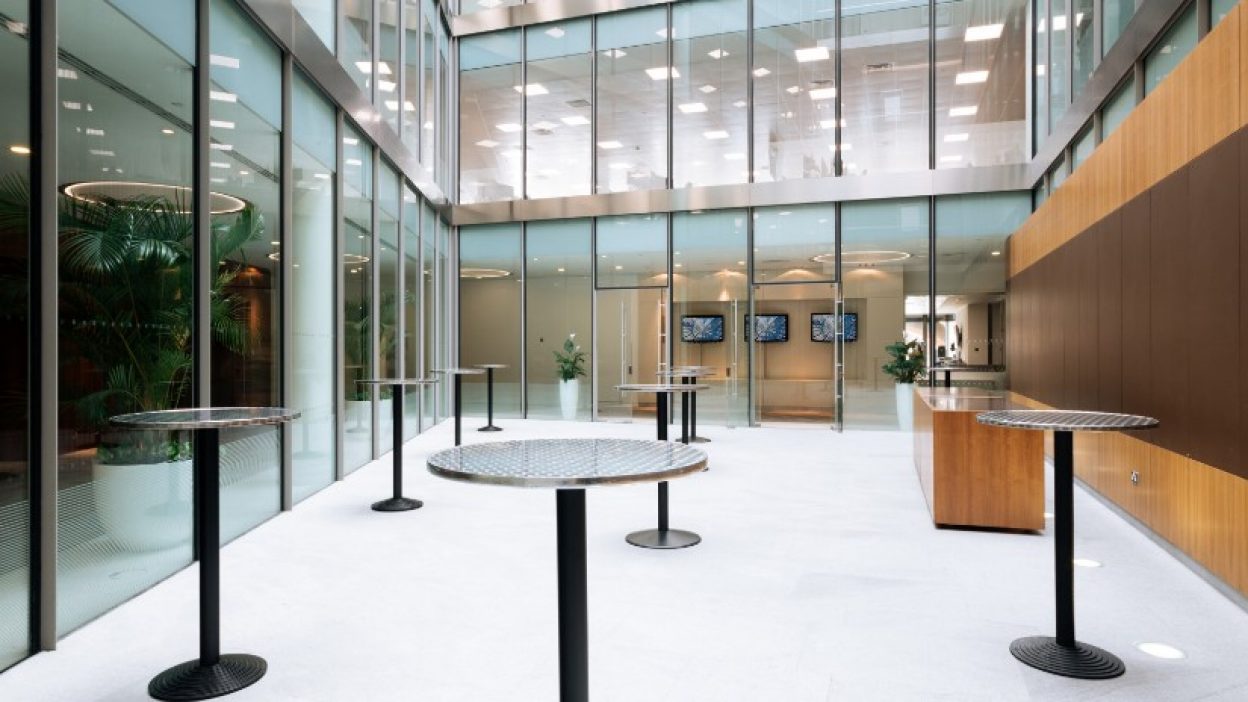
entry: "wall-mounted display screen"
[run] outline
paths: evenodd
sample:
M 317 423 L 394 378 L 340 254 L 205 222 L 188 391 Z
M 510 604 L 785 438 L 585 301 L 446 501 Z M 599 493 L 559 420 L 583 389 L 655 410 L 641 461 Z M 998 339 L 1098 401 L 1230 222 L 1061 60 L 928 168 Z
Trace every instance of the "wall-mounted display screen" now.
M 831 313 L 812 313 L 811 318 L 811 341 L 818 342 L 834 342 L 836 338 L 836 316 Z M 858 317 L 857 313 L 846 313 L 843 315 L 844 321 L 844 336 L 846 342 L 852 342 L 857 340 L 857 325 Z
M 688 343 L 705 343 L 722 342 L 724 338 L 724 318 L 720 315 L 704 315 L 698 316 L 689 315 L 681 317 L 681 341 Z
M 760 314 L 755 316 L 754 341 L 765 343 L 788 341 L 788 314 Z M 746 337 L 748 341 L 751 325 L 750 315 L 745 315 Z

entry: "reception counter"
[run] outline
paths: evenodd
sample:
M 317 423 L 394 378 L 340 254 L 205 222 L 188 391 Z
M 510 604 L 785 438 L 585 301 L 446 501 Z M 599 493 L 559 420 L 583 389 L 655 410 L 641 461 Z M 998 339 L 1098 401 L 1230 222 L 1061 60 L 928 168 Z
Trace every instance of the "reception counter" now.
M 973 388 L 917 387 L 914 396 L 914 421 L 915 463 L 922 490 L 936 526 L 958 526 L 1022 530 L 1041 530 L 1045 527 L 1043 432 L 1010 430 L 977 424 L 975 417 L 979 412 L 1008 409 L 1027 409 L 1010 402 L 1007 393 Z

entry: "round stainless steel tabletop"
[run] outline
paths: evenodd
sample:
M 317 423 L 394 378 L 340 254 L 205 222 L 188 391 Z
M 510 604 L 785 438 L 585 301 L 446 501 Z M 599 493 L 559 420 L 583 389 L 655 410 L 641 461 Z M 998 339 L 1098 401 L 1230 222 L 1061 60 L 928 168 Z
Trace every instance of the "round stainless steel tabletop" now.
M 507 364 L 501 364 L 492 363 L 488 364 L 477 364 L 473 367 L 487 370 L 496 369 L 505 369 L 509 367 Z
M 1159 425 L 1159 420 L 1147 416 L 1089 411 L 1045 410 L 1002 410 L 977 414 L 977 421 L 982 424 L 1007 428 L 1061 431 L 1118 431 L 1154 428 Z
M 486 371 L 480 368 L 452 368 L 448 369 L 436 369 L 431 372 L 452 375 L 478 375 L 485 374 Z
M 356 380 L 357 383 L 364 384 L 390 386 L 425 385 L 433 385 L 442 382 L 438 379 L 430 378 L 389 378 L 387 379 L 366 379 Z
M 277 407 L 222 407 L 218 408 L 186 408 L 134 413 L 115 416 L 108 421 L 115 426 L 132 429 L 155 430 L 181 430 L 214 429 L 280 424 L 291 421 L 302 416 L 300 411 Z
M 428 469 L 435 475 L 452 480 L 505 486 L 543 488 L 580 488 L 598 485 L 627 484 L 663 481 L 705 470 L 708 458 L 703 451 L 683 444 L 660 441 L 629 439 L 539 439 L 478 444 L 445 450 L 432 455 L 428 461 Z
M 624 384 L 615 386 L 615 389 L 625 392 L 693 392 L 710 389 L 710 385 L 700 384 Z

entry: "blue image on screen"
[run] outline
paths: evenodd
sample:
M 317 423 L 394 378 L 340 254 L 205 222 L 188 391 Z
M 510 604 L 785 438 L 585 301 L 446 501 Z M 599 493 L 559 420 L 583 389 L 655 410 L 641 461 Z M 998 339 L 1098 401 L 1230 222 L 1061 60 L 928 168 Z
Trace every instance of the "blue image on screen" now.
M 723 316 L 683 316 L 681 322 L 681 341 L 689 343 L 703 343 L 722 342 L 724 338 L 724 325 Z
M 857 313 L 844 313 L 844 340 L 847 342 L 853 342 L 857 340 L 858 331 L 857 327 L 858 319 Z
M 754 340 L 761 343 L 774 342 L 788 342 L 788 315 L 782 314 L 761 314 L 754 317 Z M 750 316 L 746 314 L 746 330 L 750 328 Z
M 815 342 L 836 342 L 836 315 L 829 313 L 816 313 L 811 315 L 811 340 Z M 845 342 L 857 341 L 857 313 L 845 313 L 843 317 Z

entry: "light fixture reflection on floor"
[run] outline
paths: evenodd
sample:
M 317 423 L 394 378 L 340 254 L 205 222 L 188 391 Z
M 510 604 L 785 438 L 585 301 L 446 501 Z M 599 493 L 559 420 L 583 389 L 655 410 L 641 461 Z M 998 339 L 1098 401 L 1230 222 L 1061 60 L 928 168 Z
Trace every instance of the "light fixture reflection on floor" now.
M 500 269 L 482 268 L 461 268 L 460 273 L 460 278 L 483 279 L 489 279 L 504 278 L 511 275 L 510 271 Z
M 187 186 L 140 182 L 116 181 L 86 181 L 64 185 L 61 191 L 68 197 L 80 201 L 100 204 L 110 201 L 114 201 L 120 204 L 136 200 L 156 200 L 163 199 L 174 205 L 178 213 L 185 214 L 192 212 L 192 189 Z M 229 214 L 241 211 L 249 204 L 241 198 L 221 193 L 210 192 L 210 213 L 216 215 Z
M 1137 644 L 1137 648 L 1143 652 L 1154 657 L 1169 660 L 1186 659 L 1186 655 L 1182 650 L 1164 643 L 1154 642 L 1144 642 Z
M 1102 567 L 1102 563 L 1093 559 L 1081 558 L 1076 558 L 1072 561 L 1075 566 L 1090 568 L 1098 568 Z
M 913 256 L 908 252 L 889 250 L 874 250 L 870 251 L 844 251 L 841 255 L 842 264 L 849 266 L 870 266 L 903 261 Z M 810 260 L 817 263 L 830 264 L 835 262 L 835 254 L 831 253 L 815 255 Z

